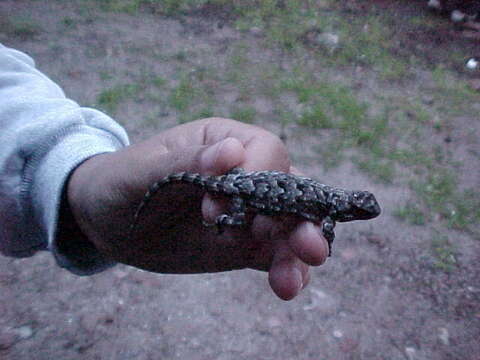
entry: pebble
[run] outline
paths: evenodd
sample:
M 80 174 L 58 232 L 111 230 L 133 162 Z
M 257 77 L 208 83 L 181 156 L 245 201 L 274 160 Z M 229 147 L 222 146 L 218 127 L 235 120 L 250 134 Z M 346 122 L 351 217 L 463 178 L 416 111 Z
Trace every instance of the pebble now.
M 328 48 L 330 52 L 331 52 L 335 51 L 338 46 L 339 42 L 339 37 L 337 34 L 331 33 L 319 33 L 316 39 L 317 43 L 318 43 Z
M 310 303 L 304 306 L 303 309 L 306 311 L 312 310 L 329 312 L 334 311 L 336 306 L 336 302 L 334 298 L 323 291 L 315 288 L 310 288 L 311 298 Z
M 21 326 L 21 327 L 14 329 L 14 331 L 21 340 L 30 338 L 33 334 L 33 331 L 31 327 L 27 326 Z
M 405 353 L 407 356 L 409 360 L 413 360 L 415 359 L 415 355 L 416 351 L 415 348 L 411 347 L 405 347 Z
M 439 333 L 438 336 L 441 342 L 445 345 L 449 345 L 449 333 L 447 329 L 443 327 L 442 327 L 438 329 Z
M 479 65 L 480 62 L 475 58 L 470 58 L 466 63 L 466 65 L 467 69 L 471 70 L 475 70 L 478 69 Z
M 455 10 L 451 12 L 451 18 L 452 22 L 457 23 L 464 21 L 466 18 L 466 14 L 458 10 Z
M 442 9 L 442 6 L 439 0 L 429 0 L 427 5 L 428 7 L 433 9 L 440 10 Z
M 254 26 L 255 27 L 250 28 L 250 33 L 255 36 L 261 36 L 263 31 L 262 28 Z
M 333 336 L 336 338 L 342 338 L 343 336 L 343 332 L 339 330 L 334 330 L 333 332 Z

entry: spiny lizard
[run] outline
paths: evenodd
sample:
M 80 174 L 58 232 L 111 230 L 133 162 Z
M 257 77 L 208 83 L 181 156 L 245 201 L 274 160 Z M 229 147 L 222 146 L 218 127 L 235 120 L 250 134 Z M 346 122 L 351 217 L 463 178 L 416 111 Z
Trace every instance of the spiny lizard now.
M 377 217 L 381 211 L 380 207 L 373 194 L 366 191 L 352 191 L 331 187 L 320 183 L 310 178 L 277 171 L 258 171 L 246 172 L 240 168 L 234 168 L 225 175 L 215 176 L 205 176 L 195 173 L 182 172 L 170 175 L 151 185 L 140 204 L 136 209 L 130 229 L 130 237 L 132 237 L 141 214 L 152 198 L 162 187 L 174 183 L 189 183 L 200 187 L 209 193 L 222 195 L 231 198 L 231 203 L 229 213 L 218 216 L 213 225 L 218 226 L 219 233 L 223 231 L 224 226 L 236 226 L 245 224 L 245 211 L 252 210 L 258 213 L 269 216 L 292 214 L 316 223 L 322 223 L 323 233 L 329 245 L 329 257 L 331 253 L 331 247 L 335 236 L 334 229 L 336 222 L 346 222 L 356 220 L 367 220 Z

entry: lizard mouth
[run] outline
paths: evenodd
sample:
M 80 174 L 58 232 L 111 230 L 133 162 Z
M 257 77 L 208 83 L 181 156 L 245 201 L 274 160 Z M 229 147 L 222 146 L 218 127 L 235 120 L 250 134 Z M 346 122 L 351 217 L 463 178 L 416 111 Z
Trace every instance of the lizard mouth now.
M 377 217 L 381 213 L 381 209 L 374 195 L 368 192 L 364 192 L 361 196 L 356 197 L 355 206 L 356 206 L 357 218 L 362 220 L 366 220 L 371 219 Z

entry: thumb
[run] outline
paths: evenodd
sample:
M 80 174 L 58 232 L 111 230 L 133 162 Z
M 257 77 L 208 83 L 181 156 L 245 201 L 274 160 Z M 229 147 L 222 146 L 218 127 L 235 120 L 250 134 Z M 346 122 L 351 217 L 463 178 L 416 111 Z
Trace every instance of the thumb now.
M 201 173 L 205 175 L 215 175 L 224 173 L 243 162 L 245 157 L 245 150 L 241 142 L 237 139 L 229 137 L 210 145 L 180 146 L 176 146 L 170 149 L 145 149 L 133 148 L 133 153 L 129 153 L 131 161 L 128 161 L 128 171 L 136 180 L 137 185 L 136 188 L 142 189 L 163 178 L 168 175 L 180 172 L 184 172 Z
M 210 175 L 215 175 L 222 174 L 244 162 L 245 156 L 245 149 L 240 141 L 236 138 L 228 137 L 212 145 L 210 145 L 203 149 L 199 158 L 199 172 Z

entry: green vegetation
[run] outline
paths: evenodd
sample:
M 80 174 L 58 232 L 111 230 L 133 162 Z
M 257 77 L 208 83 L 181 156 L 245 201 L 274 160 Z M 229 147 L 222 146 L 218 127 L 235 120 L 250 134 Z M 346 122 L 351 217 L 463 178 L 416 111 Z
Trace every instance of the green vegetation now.
M 8 36 L 17 37 L 23 40 L 33 39 L 43 31 L 41 27 L 33 18 L 27 17 L 7 17 L 0 19 L 0 33 L 4 33 Z
M 231 118 L 247 123 L 253 123 L 255 119 L 256 115 L 256 109 L 252 107 L 248 106 L 246 107 L 234 107 L 231 114 Z
M 480 223 L 480 195 L 470 189 L 462 189 L 446 146 L 426 140 L 451 128 L 455 117 L 478 112 L 471 104 L 478 103 L 478 94 L 444 65 L 429 65 L 421 58 L 398 47 L 393 17 L 385 13 L 362 17 L 341 10 L 343 5 L 333 0 L 318 1 L 284 0 L 167 0 L 95 0 L 103 10 L 132 13 L 144 11 L 177 17 L 200 10 L 205 6 L 210 10 L 228 13 L 228 21 L 240 31 L 256 34 L 257 43 L 243 39 L 232 41 L 226 50 L 225 68 L 206 64 L 202 69 L 195 60 L 197 55 L 194 50 L 181 49 L 172 54 L 155 54 L 157 60 L 173 65 L 177 75 L 173 82 L 148 73 L 126 85 L 115 86 L 104 91 L 98 98 L 99 105 L 111 112 L 123 101 L 146 96 L 176 114 L 179 122 L 217 115 L 229 116 L 248 123 L 263 121 L 265 111 L 258 111 L 252 102 L 257 98 L 266 98 L 273 108 L 267 118 L 278 121 L 283 130 L 290 124 L 322 138 L 315 147 L 325 169 L 337 165 L 344 159 L 349 159 L 374 180 L 383 183 L 409 184 L 414 194 L 393 212 L 398 218 L 415 225 L 427 225 L 439 219 L 448 227 L 476 232 L 475 224 Z M 405 96 L 389 93 L 390 83 L 409 89 L 408 82 L 418 75 L 414 68 L 423 71 L 422 83 L 412 91 L 406 91 Z M 429 19 L 419 15 L 408 20 L 413 28 L 432 26 Z M 366 78 L 365 73 L 379 89 L 365 89 Z M 257 45 L 274 55 L 268 57 L 258 52 Z M 63 19 L 64 26 L 71 27 L 76 23 L 71 19 Z M 113 75 L 104 73 L 101 80 L 112 81 Z M 464 61 L 451 55 L 451 62 Z M 224 94 L 230 95 L 227 101 Z
M 445 272 L 450 272 L 454 270 L 457 265 L 456 250 L 452 243 L 449 240 L 447 236 L 443 235 L 437 233 L 432 240 L 431 247 L 435 260 L 434 266 L 438 269 Z
M 197 92 L 196 91 L 193 85 L 193 82 L 191 78 L 185 75 L 180 81 L 178 85 L 173 89 L 169 97 L 169 105 L 178 111 L 184 111 L 188 109 L 192 102 Z
M 140 91 L 141 87 L 137 84 L 125 84 L 121 85 L 117 85 L 111 88 L 105 90 L 101 92 L 97 98 L 97 103 L 100 108 L 112 114 L 115 112 L 120 103 L 130 98 L 132 98 Z
M 395 216 L 413 225 L 425 225 L 427 221 L 426 222 L 426 217 L 423 210 L 416 203 L 408 202 L 405 206 L 395 209 L 393 213 Z

